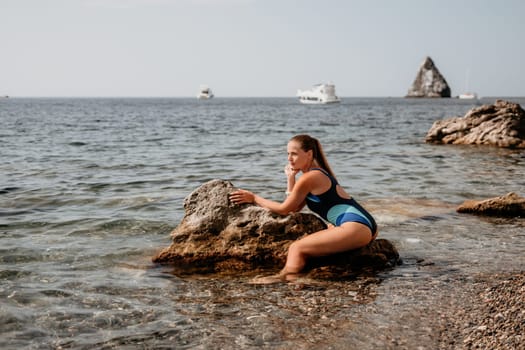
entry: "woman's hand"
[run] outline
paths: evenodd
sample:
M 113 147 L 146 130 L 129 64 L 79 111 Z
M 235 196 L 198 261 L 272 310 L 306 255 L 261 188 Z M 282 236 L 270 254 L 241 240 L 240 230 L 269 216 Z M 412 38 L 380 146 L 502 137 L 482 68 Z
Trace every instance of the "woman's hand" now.
M 297 169 L 292 168 L 290 164 L 287 164 L 284 169 L 285 174 L 287 178 L 287 187 L 286 194 L 288 195 L 292 192 L 295 185 L 295 177 L 299 170 Z
M 296 169 L 292 168 L 288 163 L 285 167 L 284 171 L 288 179 L 289 178 L 295 178 L 296 175 L 299 171 L 299 169 Z
M 235 204 L 254 203 L 255 197 L 255 196 L 252 192 L 245 190 L 239 189 L 235 191 L 231 193 L 230 192 L 229 198 L 231 202 Z

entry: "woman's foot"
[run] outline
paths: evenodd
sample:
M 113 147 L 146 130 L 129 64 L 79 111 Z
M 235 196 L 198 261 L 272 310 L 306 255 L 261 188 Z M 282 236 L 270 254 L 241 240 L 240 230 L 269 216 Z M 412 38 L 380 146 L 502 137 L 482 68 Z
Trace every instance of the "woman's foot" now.
M 254 284 L 270 284 L 286 282 L 285 278 L 279 274 L 274 274 L 276 275 L 264 276 L 257 276 L 251 280 L 250 281 L 249 283 Z
M 282 272 L 280 273 L 268 276 L 257 276 L 250 281 L 251 284 L 270 284 L 288 282 L 292 282 L 296 280 L 296 279 L 300 277 L 300 275 L 295 273 L 284 273 Z

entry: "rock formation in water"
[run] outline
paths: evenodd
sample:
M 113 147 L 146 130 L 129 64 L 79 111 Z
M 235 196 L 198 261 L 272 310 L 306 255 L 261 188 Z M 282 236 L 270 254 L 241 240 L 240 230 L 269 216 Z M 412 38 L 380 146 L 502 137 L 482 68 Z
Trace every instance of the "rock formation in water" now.
M 492 105 L 484 105 L 470 110 L 465 116 L 452 118 L 434 122 L 426 136 L 425 141 L 429 143 L 490 145 L 509 148 L 525 148 L 525 112 L 519 104 L 509 102 L 502 100 L 498 100 Z
M 521 217 L 525 218 L 525 198 L 512 192 L 502 196 L 479 201 L 468 200 L 457 208 L 457 212 L 464 213 L 469 213 L 487 216 L 512 217 Z
M 415 79 L 406 97 L 430 98 L 443 97 L 451 97 L 451 90 L 445 79 L 439 71 L 430 57 L 426 57 L 419 69 Z
M 237 206 L 230 203 L 228 196 L 235 189 L 230 182 L 222 180 L 213 180 L 204 184 L 187 196 L 184 201 L 185 215 L 178 226 L 172 232 L 173 244 L 161 251 L 153 258 L 153 262 L 172 265 L 178 274 L 197 273 L 236 273 L 263 268 L 277 269 L 284 266 L 288 247 L 293 242 L 304 235 L 326 228 L 325 223 L 314 214 L 306 213 L 295 213 L 285 216 L 280 216 L 260 207 L 252 205 Z M 393 245 L 387 240 L 377 239 L 367 246 L 356 250 L 327 257 L 309 260 L 307 268 L 309 277 L 328 279 L 349 277 L 364 270 L 382 269 L 399 263 L 399 254 Z

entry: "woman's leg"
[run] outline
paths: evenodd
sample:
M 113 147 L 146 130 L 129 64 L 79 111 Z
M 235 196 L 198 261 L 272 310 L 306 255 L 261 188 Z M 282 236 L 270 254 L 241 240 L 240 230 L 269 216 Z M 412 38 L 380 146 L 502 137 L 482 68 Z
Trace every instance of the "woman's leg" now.
M 352 222 L 348 222 L 338 227 L 332 227 L 309 235 L 291 244 L 288 251 L 287 260 L 284 268 L 278 274 L 264 277 L 258 277 L 252 280 L 252 283 L 259 284 L 275 283 L 290 280 L 296 279 L 298 275 L 305 265 L 307 257 L 323 256 L 350 250 L 359 248 L 365 246 L 373 240 L 377 236 L 377 232 L 372 238 L 369 228 L 363 224 Z
M 347 222 L 337 227 L 331 227 L 327 229 L 313 233 L 291 244 L 288 251 L 287 260 L 285 266 L 281 272 L 282 275 L 294 274 L 298 273 L 305 267 L 307 257 L 314 257 L 323 256 L 355 249 L 365 246 L 371 242 L 372 237 L 370 229 L 366 226 L 360 223 L 354 222 Z

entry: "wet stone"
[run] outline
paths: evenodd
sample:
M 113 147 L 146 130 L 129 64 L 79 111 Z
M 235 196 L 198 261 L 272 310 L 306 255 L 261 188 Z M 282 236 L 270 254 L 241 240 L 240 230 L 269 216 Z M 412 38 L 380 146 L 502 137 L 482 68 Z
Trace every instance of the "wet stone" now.
M 457 208 L 457 212 L 464 213 L 468 213 L 487 216 L 512 217 L 525 217 L 525 198 L 512 192 L 502 196 L 478 201 L 470 200 L 466 201 Z
M 446 144 L 481 145 L 487 145 L 500 147 L 521 149 L 525 148 L 525 112 L 519 104 L 514 103 L 503 100 L 498 100 L 492 105 L 485 105 L 478 107 L 472 109 L 462 117 L 455 117 L 436 121 L 427 133 L 425 140 L 427 143 Z

